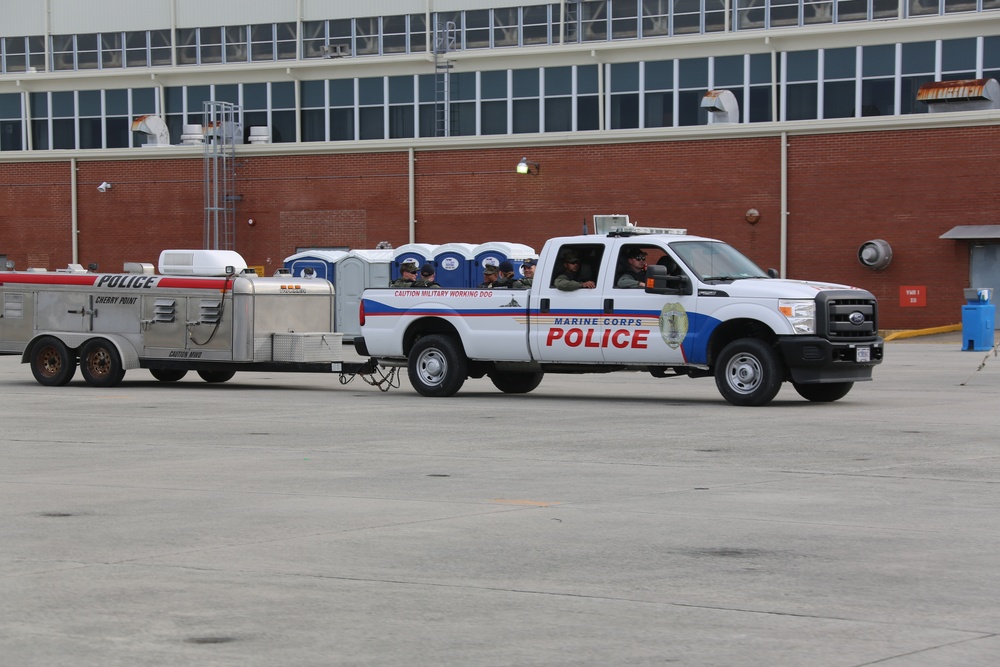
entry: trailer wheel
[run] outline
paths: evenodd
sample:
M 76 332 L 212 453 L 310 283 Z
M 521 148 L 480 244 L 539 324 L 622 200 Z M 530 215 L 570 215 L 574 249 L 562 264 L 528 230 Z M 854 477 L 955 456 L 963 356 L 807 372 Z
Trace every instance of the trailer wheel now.
M 106 339 L 91 339 L 81 348 L 80 359 L 80 367 L 84 380 L 90 385 L 96 387 L 111 387 L 120 383 L 125 375 L 120 356 L 114 345 Z
M 452 337 L 439 335 L 429 335 L 418 340 L 408 356 L 408 375 L 412 386 L 421 395 L 431 397 L 444 397 L 451 396 L 458 392 L 467 378 L 467 360 Z
M 840 399 L 847 395 L 853 386 L 854 382 L 844 382 L 840 383 L 816 384 L 801 384 L 793 383 L 793 386 L 800 396 L 812 402 L 832 402 Z
M 176 382 L 182 379 L 187 374 L 187 370 L 181 369 L 166 369 L 154 368 L 149 370 L 152 376 L 157 380 L 161 382 Z
M 236 372 L 232 370 L 200 370 L 196 372 L 205 382 L 212 383 L 222 383 L 226 382 L 234 377 Z
M 37 382 L 44 386 L 62 386 L 67 384 L 73 377 L 76 371 L 76 361 L 73 355 L 61 341 L 53 337 L 43 337 L 36 342 L 31 351 L 30 362 L 32 373 Z
M 489 377 L 496 388 L 505 393 L 512 394 L 521 394 L 528 393 L 538 387 L 544 376 L 544 372 L 495 372 L 489 373 Z
M 734 340 L 724 348 L 719 356 L 715 371 L 716 384 L 723 397 L 732 404 L 740 406 L 761 406 L 770 402 L 777 395 L 783 381 L 780 363 L 774 351 L 763 341 L 752 338 Z

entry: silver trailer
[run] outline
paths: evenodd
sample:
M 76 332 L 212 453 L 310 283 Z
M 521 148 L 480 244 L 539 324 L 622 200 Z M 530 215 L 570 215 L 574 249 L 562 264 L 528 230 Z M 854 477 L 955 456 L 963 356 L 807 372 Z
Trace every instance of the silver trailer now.
M 231 266 L 214 276 L 155 275 L 150 264 L 131 264 L 132 273 L 110 274 L 77 270 L 0 272 L 0 354 L 19 354 L 40 384 L 51 386 L 65 385 L 73 378 L 78 364 L 87 384 L 103 387 L 118 385 L 127 370 L 146 367 L 158 381 L 173 382 L 194 370 L 207 382 L 226 382 L 238 371 L 322 372 L 370 375 L 376 371 L 374 362 L 344 364 L 342 335 L 334 331 L 335 305 L 333 284 L 325 280 L 286 276 L 259 277 L 251 273 L 236 274 Z M 191 273 L 199 270 L 189 266 L 173 273 Z

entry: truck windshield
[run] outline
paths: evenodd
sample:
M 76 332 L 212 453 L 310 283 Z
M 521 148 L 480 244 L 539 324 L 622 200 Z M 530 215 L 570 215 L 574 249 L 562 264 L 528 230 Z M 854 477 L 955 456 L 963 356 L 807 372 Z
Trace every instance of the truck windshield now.
M 749 259 L 733 247 L 721 242 L 713 241 L 686 241 L 671 243 L 671 248 L 698 277 L 703 283 L 726 282 L 741 279 L 769 278 L 767 274 Z

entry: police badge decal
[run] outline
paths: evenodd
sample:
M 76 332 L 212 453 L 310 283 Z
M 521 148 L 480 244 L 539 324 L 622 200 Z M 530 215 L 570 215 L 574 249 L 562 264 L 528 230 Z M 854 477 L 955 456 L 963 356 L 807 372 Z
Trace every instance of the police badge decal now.
M 678 303 L 668 303 L 663 306 L 659 319 L 659 329 L 664 342 L 672 349 L 677 349 L 683 342 L 688 331 L 688 317 L 682 305 Z

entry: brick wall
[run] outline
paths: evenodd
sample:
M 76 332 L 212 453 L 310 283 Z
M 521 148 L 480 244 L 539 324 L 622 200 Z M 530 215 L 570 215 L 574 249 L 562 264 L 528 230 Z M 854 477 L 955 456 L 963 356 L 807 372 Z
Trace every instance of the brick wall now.
M 688 228 L 689 232 L 728 240 L 765 268 L 780 265 L 780 138 L 772 137 L 725 140 L 416 152 L 416 241 L 425 243 L 509 241 L 540 248 L 548 237 L 578 233 L 594 214 L 627 214 L 640 225 Z M 881 300 L 883 328 L 917 328 L 958 322 L 969 275 L 968 244 L 937 238 L 956 224 L 992 224 L 1000 213 L 989 149 L 1000 136 L 998 127 L 802 136 L 789 137 L 788 277 L 843 282 L 871 289 Z M 237 179 L 237 249 L 251 265 L 264 265 L 269 273 L 300 248 L 320 246 L 374 247 L 381 240 L 397 246 L 408 241 L 408 155 L 402 152 L 240 158 Z M 78 162 L 79 261 L 117 272 L 125 261 L 156 261 L 160 249 L 203 246 L 203 163 L 198 159 Z M 69 162 L 0 164 L 0 251 L 23 268 L 30 265 L 65 266 L 72 258 Z M 857 262 L 858 245 L 872 238 L 884 238 L 893 246 L 893 262 L 885 271 L 873 272 Z M 926 286 L 927 307 L 900 308 L 900 285 Z M 538 175 L 517 175 L 513 168 L 522 156 L 541 165 Z M 760 211 L 760 221 L 751 226 L 743 217 L 750 207 Z M 106 194 L 95 189 L 102 180 L 114 184 Z

